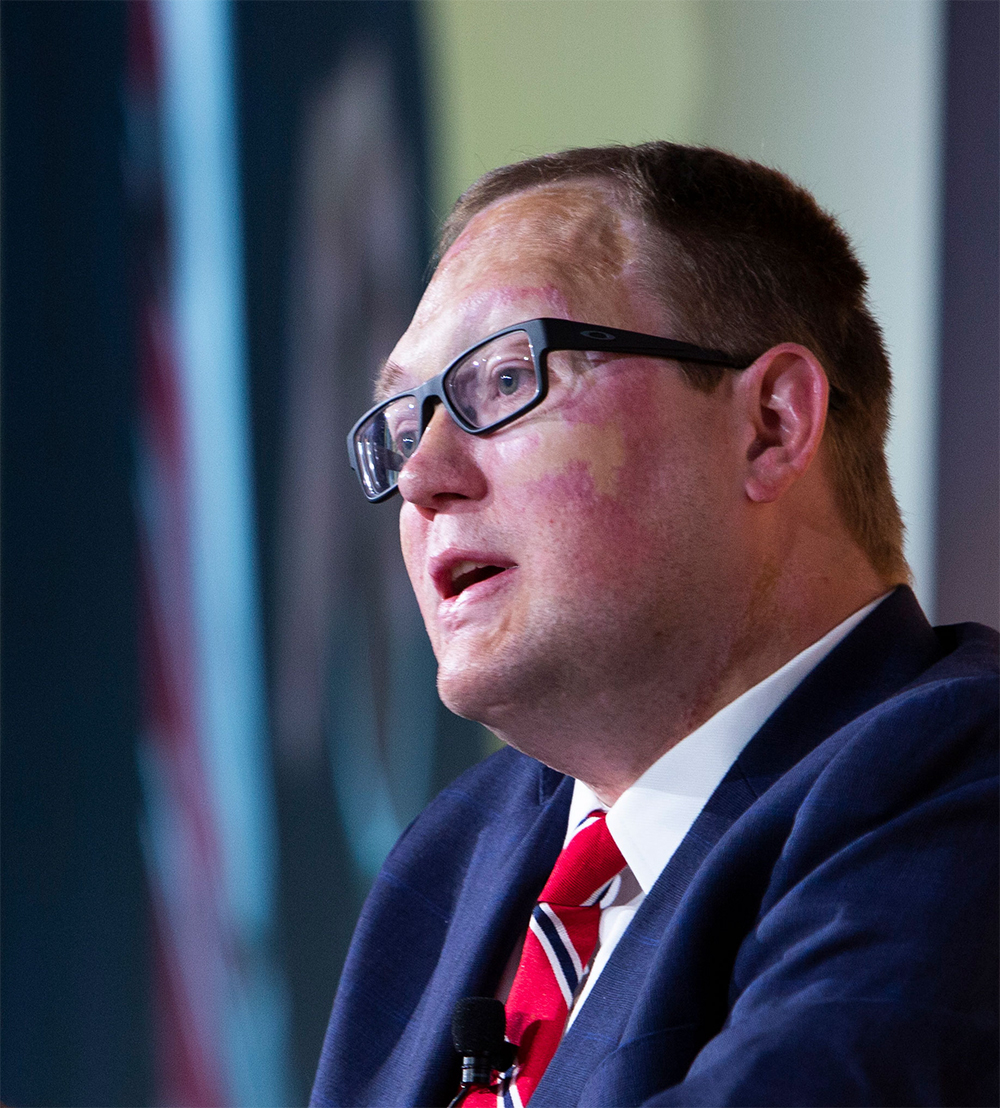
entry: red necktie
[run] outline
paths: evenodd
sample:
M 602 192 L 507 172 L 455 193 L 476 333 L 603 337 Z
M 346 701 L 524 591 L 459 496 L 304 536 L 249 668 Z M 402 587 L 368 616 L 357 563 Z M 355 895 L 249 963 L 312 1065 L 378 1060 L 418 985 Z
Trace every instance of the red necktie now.
M 506 1007 L 507 1039 L 518 1047 L 517 1060 L 507 1097 L 500 1093 L 503 1102 L 526 1105 L 560 1043 L 574 995 L 595 950 L 598 939 L 602 899 L 626 863 L 605 824 L 605 811 L 594 811 L 584 821 L 559 856 L 534 909 Z M 497 1108 L 498 1094 L 476 1089 L 462 1103 L 470 1108 Z

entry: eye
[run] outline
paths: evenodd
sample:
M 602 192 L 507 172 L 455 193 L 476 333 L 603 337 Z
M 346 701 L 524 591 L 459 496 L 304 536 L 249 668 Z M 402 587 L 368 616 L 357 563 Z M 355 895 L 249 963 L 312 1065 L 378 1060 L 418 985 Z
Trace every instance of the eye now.
M 505 363 L 493 368 L 490 377 L 491 386 L 494 396 L 511 397 L 534 387 L 534 376 L 525 365 L 505 361 Z
M 405 459 L 410 458 L 415 451 L 419 443 L 419 438 L 415 430 L 406 430 L 396 436 L 395 441 L 398 453 Z
M 420 437 L 419 429 L 416 421 L 411 418 L 406 418 L 393 422 L 387 420 L 386 429 L 386 445 L 402 460 L 408 459 L 415 451 L 419 445 Z
M 523 375 L 523 371 L 514 367 L 501 369 L 497 376 L 497 384 L 498 390 L 502 395 L 509 396 L 514 395 L 520 386 Z

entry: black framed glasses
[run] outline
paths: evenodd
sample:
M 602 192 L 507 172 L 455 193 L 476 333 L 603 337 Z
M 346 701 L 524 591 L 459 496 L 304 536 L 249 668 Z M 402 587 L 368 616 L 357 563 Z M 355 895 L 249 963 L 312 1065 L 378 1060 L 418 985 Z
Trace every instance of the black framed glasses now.
M 346 438 L 350 460 L 369 502 L 380 502 L 393 494 L 406 461 L 414 453 L 431 418 L 435 404 L 441 403 L 455 423 L 466 433 L 478 435 L 497 430 L 538 406 L 548 394 L 548 360 L 555 352 L 596 351 L 661 357 L 740 370 L 751 364 L 722 352 L 671 339 L 559 319 L 539 318 L 518 323 L 488 336 L 459 355 L 440 373 L 417 387 L 378 403 L 357 421 Z

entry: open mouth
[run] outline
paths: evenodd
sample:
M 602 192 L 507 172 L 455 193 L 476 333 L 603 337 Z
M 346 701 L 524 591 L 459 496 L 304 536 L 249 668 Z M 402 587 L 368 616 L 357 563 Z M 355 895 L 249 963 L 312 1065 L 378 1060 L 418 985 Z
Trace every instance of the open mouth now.
M 503 572 L 507 567 L 489 564 L 481 564 L 464 561 L 456 564 L 451 570 L 450 581 L 446 582 L 445 599 L 449 599 L 458 595 L 470 586 L 486 580 Z

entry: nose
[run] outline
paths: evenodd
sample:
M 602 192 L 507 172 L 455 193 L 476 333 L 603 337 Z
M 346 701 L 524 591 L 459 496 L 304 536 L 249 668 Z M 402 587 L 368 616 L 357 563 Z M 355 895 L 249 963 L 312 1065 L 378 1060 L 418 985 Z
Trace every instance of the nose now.
M 439 403 L 423 432 L 417 449 L 406 462 L 399 476 L 398 485 L 400 493 L 405 500 L 427 510 L 439 511 L 452 501 L 481 499 L 486 494 L 487 482 L 477 458 L 480 448 L 477 438 L 461 430 Z

